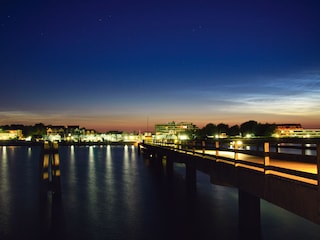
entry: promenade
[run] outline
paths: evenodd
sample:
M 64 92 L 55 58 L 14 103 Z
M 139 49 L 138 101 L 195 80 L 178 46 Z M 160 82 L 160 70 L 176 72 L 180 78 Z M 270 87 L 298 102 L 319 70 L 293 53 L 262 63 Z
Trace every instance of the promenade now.
M 254 170 L 263 172 L 265 170 L 262 167 L 265 164 L 265 158 L 257 156 L 242 153 L 238 153 L 227 151 L 206 150 L 204 151 L 206 157 L 212 156 L 217 162 L 223 162 L 231 164 L 235 164 L 239 167 L 249 168 Z M 313 174 L 317 174 L 317 163 L 310 163 L 293 161 L 289 159 L 285 160 L 270 158 L 268 166 L 271 166 L 282 169 L 286 169 L 299 172 L 303 172 Z M 307 178 L 272 170 L 268 170 L 265 174 L 271 174 L 291 179 L 315 185 L 317 185 L 317 180 Z M 203 150 L 194 150 L 198 154 L 203 154 Z M 237 162 L 231 161 L 230 160 L 235 158 L 237 153 Z M 258 167 L 260 165 L 261 167 Z
M 259 140 L 247 142 L 240 147 L 232 144 L 226 140 L 207 143 L 205 142 L 188 144 L 170 144 L 144 143 L 140 145 L 147 158 L 151 158 L 152 164 L 160 169 L 165 169 L 169 176 L 173 169 L 173 162 L 185 163 L 186 173 L 186 181 L 189 186 L 195 186 L 196 180 L 196 170 L 209 175 L 212 184 L 238 188 L 239 192 L 239 211 L 244 213 L 238 216 L 245 225 L 253 225 L 259 221 L 260 208 L 259 199 L 263 199 L 314 222 L 320 225 L 319 203 L 319 189 L 320 183 L 319 165 L 320 160 L 319 157 L 320 147 L 318 139 L 298 139 L 289 139 L 269 141 L 259 139 Z M 252 212 L 255 217 L 248 219 L 246 217 L 246 212 Z

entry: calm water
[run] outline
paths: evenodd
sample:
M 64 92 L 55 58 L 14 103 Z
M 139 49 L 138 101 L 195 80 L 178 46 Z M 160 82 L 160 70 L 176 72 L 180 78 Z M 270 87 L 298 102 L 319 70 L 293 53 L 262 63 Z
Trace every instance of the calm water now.
M 136 147 L 115 146 L 89 147 L 59 147 L 61 166 L 61 186 L 62 194 L 60 200 L 49 194 L 45 200 L 40 200 L 39 167 L 40 149 L 36 147 L 0 147 L 0 239 L 180 239 L 239 239 L 238 220 L 238 204 L 237 189 L 211 185 L 207 176 L 198 172 L 196 192 L 189 192 L 184 180 L 184 165 L 175 165 L 175 174 L 171 181 L 148 165 L 148 161 L 137 155 Z M 320 226 L 314 224 L 282 209 L 261 200 L 261 239 L 320 239 Z

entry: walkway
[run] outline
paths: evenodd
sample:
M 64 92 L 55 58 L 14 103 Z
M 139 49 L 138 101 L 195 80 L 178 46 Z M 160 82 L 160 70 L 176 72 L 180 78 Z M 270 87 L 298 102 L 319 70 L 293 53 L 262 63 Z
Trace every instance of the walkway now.
M 270 159 L 268 166 L 273 167 L 290 170 L 302 173 L 317 174 L 317 163 L 308 163 L 292 161 L 288 160 Z M 252 169 L 258 171 L 264 171 L 264 158 L 247 154 L 242 153 L 238 153 L 238 159 L 236 163 L 236 167 L 244 167 Z M 308 183 L 314 185 L 318 185 L 317 180 L 306 178 L 308 177 L 297 176 L 292 174 L 288 174 L 291 172 L 286 173 L 273 170 L 267 170 L 265 174 L 271 174 L 291 179 Z M 215 160 L 218 162 L 223 162 L 231 164 L 234 164 L 235 154 L 234 152 L 226 151 L 218 151 L 218 158 Z M 216 150 L 205 150 L 205 154 L 208 155 L 216 156 Z M 204 152 L 201 150 L 195 150 L 196 153 L 201 154 Z M 253 166 L 249 163 L 253 163 L 255 165 L 260 165 L 260 167 L 256 166 Z

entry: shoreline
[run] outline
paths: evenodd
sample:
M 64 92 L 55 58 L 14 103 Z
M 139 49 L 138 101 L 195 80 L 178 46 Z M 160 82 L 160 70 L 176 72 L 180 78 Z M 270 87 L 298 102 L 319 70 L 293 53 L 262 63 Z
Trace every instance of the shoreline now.
M 59 141 L 59 146 L 92 146 L 96 145 L 100 146 L 115 145 L 136 145 L 139 143 L 137 142 L 73 142 L 61 141 L 60 143 Z M 38 142 L 30 141 L 10 140 L 8 141 L 0 141 L 0 146 L 30 146 L 28 147 L 35 146 L 39 146 L 39 147 L 43 146 L 44 142 L 45 141 L 36 141 Z

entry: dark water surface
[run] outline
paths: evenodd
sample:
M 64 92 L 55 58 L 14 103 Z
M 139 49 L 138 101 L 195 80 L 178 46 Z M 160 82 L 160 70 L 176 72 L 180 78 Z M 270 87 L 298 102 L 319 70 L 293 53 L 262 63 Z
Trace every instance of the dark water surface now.
M 44 201 L 40 196 L 40 173 L 39 168 L 40 148 L 34 147 L 0 147 L 0 148 L 0 239 L 134 239 L 240 239 L 238 227 L 238 193 L 237 189 L 223 187 L 210 184 L 208 176 L 197 172 L 197 188 L 196 192 L 188 190 L 184 177 L 185 170 L 183 165 L 175 165 L 175 173 L 172 179 L 168 179 L 165 175 L 160 173 L 150 166 L 148 160 L 144 160 L 142 156 L 138 156 L 136 146 L 104 146 L 60 147 L 61 189 L 62 193 L 60 199 L 49 193 Z M 261 200 L 261 239 L 320 239 L 320 226 L 312 223 L 282 209 Z

